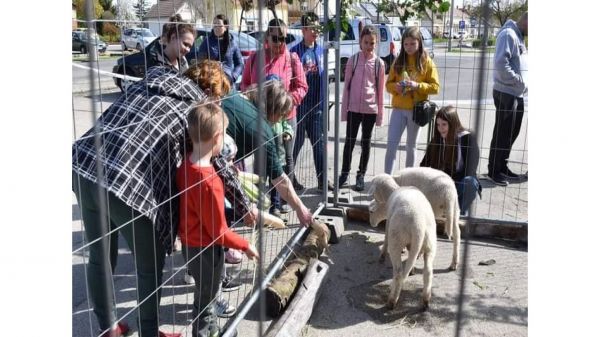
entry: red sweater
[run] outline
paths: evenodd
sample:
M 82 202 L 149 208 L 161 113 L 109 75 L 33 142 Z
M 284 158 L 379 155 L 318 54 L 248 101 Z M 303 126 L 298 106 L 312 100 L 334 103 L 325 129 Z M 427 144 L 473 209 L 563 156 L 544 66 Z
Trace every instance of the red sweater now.
M 244 251 L 248 248 L 249 244 L 243 237 L 229 229 L 226 222 L 224 211 L 224 184 L 212 166 L 208 167 L 201 167 L 190 162 L 187 155 L 184 162 L 177 170 L 176 181 L 178 190 L 184 192 L 180 197 L 179 214 L 180 218 L 178 232 L 183 245 L 194 247 L 206 247 L 215 244 Z
M 288 117 L 290 119 L 296 116 L 296 108 L 302 101 L 308 90 L 308 86 L 302 63 L 296 53 L 291 53 L 286 49 L 284 53 L 271 59 L 265 52 L 265 67 L 264 69 L 265 77 L 271 74 L 276 75 L 280 77 L 287 91 L 291 94 L 294 104 L 293 108 Z M 245 64 L 240 85 L 240 89 L 244 91 L 251 85 L 258 82 L 258 61 L 256 58 L 257 52 L 248 57 Z

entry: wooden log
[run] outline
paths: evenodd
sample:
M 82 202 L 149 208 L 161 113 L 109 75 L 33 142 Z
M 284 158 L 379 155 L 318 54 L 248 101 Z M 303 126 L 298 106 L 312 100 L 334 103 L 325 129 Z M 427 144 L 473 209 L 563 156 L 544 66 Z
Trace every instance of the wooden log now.
M 303 280 L 301 285 L 289 306 L 280 318 L 273 322 L 267 331 L 265 337 L 295 337 L 300 336 L 303 328 L 310 318 L 315 304 L 318 300 L 321 293 L 321 286 L 328 270 L 328 265 L 317 259 L 311 259 L 306 275 Z
M 271 282 L 266 289 L 265 296 L 267 314 L 272 317 L 278 317 L 288 305 L 302 280 L 311 259 L 315 259 L 319 257 L 327 247 L 327 243 L 329 239 L 330 232 L 326 225 L 320 223 L 312 224 L 311 230 L 304 242 L 302 246 L 295 250 L 286 262 L 280 275 Z

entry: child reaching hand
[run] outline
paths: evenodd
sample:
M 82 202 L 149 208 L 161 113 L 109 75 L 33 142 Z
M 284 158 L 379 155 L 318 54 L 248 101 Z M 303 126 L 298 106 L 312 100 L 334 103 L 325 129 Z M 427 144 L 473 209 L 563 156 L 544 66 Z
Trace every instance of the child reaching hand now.
M 214 300 L 218 291 L 224 266 L 224 247 L 242 250 L 250 259 L 259 257 L 255 247 L 242 237 L 228 228 L 224 211 L 224 185 L 211 163 L 211 158 L 221 152 L 225 130 L 229 120 L 218 104 L 206 101 L 190 111 L 187 118 L 189 135 L 192 141 L 192 151 L 186 154 L 184 161 L 177 170 L 176 183 L 181 194 L 179 209 L 180 218 L 178 232 L 182 242 L 182 251 L 189 270 L 195 281 L 193 310 L 192 317 L 197 317 L 193 325 L 193 336 L 209 336 L 220 334 L 216 319 L 215 304 Z

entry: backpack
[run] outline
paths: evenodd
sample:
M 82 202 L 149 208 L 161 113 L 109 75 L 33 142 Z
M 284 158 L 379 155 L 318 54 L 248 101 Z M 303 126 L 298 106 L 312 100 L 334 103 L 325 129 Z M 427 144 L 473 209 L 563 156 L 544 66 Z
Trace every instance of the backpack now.
M 376 103 L 378 99 L 379 85 L 379 70 L 381 66 L 380 65 L 380 59 L 378 56 L 375 65 L 375 81 Z M 348 83 L 348 91 L 350 94 L 351 86 L 351 85 L 357 65 L 358 57 L 359 57 L 359 53 L 357 53 L 352 56 L 353 68 L 351 77 Z

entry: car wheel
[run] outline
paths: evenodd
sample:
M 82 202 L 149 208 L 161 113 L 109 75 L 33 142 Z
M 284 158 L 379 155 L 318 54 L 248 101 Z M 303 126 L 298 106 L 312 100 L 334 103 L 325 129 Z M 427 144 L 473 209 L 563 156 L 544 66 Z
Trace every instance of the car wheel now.
M 122 93 L 126 92 L 130 85 L 131 86 L 134 82 L 134 81 L 118 78 L 117 79 L 116 83 Z M 124 75 L 125 73 L 126 72 L 121 69 L 118 73 L 121 75 Z M 132 71 L 128 70 L 126 71 L 131 77 Z
M 343 81 L 345 80 L 345 71 L 346 65 L 348 61 L 348 58 L 342 58 L 340 61 L 341 68 L 340 75 L 340 81 L 344 82 Z
M 136 48 L 137 50 L 142 51 L 143 49 L 140 43 L 137 43 Z
M 80 48 L 80 53 L 82 54 L 86 54 L 86 50 L 87 52 L 85 45 L 82 45 Z

